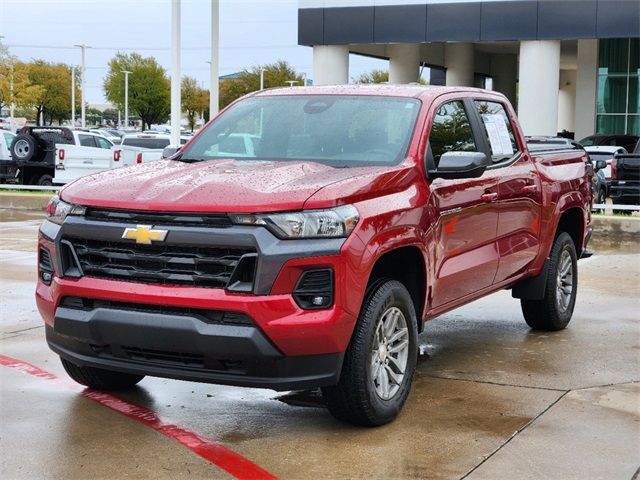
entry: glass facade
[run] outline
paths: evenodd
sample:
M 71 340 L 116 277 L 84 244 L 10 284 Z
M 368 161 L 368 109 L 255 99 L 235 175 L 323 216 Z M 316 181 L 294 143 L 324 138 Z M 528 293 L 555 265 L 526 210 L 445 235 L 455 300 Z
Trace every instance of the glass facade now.
M 603 39 L 599 41 L 596 134 L 625 134 L 640 135 L 640 90 L 639 86 L 640 70 L 640 38 L 632 39 Z

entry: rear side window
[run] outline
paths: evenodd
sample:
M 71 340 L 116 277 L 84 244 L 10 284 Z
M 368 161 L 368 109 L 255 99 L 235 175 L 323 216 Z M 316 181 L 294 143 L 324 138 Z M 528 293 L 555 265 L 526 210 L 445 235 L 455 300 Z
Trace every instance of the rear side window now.
M 103 138 L 99 137 L 95 137 L 95 139 L 97 142 L 99 147 L 103 149 L 110 149 L 112 145 L 110 142 Z
M 488 140 L 491 151 L 493 163 L 499 162 L 512 157 L 519 150 L 515 136 L 513 127 L 502 104 L 496 102 L 475 100 L 475 104 L 482 121 L 483 128 Z
M 442 105 L 437 110 L 429 136 L 429 144 L 436 168 L 439 163 L 441 157 L 444 153 L 452 151 L 477 151 L 477 148 L 467 114 L 461 101 L 453 101 Z
M 78 135 L 79 141 L 81 146 L 90 147 L 96 147 L 96 145 L 95 140 L 93 136 L 85 135 Z

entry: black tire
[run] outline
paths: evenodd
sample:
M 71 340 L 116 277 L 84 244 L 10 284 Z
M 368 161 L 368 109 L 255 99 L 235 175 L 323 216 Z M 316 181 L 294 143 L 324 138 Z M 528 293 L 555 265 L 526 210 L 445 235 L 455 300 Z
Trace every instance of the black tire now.
M 567 233 L 561 232 L 555 239 L 549 259 L 549 267 L 547 273 L 545 295 L 542 300 L 521 300 L 521 307 L 526 322 L 533 330 L 554 331 L 564 329 L 570 323 L 576 301 L 578 282 L 577 257 L 575 246 L 572 239 Z M 562 302 L 563 293 L 557 288 L 564 259 L 567 254 L 570 261 L 571 291 L 568 301 Z M 566 294 L 566 278 L 565 276 L 564 289 Z
M 53 186 L 53 178 L 50 174 L 45 174 L 38 177 L 35 177 L 32 183 L 32 184 L 42 186 Z
M 69 376 L 75 381 L 90 388 L 98 390 L 124 390 L 132 387 L 142 380 L 145 376 L 124 373 L 107 370 L 91 367 L 81 367 L 61 357 L 62 365 Z
M 339 383 L 335 386 L 322 388 L 322 394 L 332 415 L 338 419 L 356 425 L 369 427 L 382 425 L 390 422 L 398 416 L 409 394 L 417 360 L 417 326 L 416 315 L 412 298 L 403 284 L 394 280 L 380 279 L 372 282 L 366 292 L 360 315 L 349 346 L 346 352 Z M 378 367 L 387 379 L 387 388 L 389 388 L 389 380 L 394 378 L 385 372 L 393 368 L 387 357 L 392 357 L 391 350 L 387 353 L 386 333 L 382 333 L 385 337 L 384 353 L 380 353 L 380 357 L 371 357 L 374 353 L 374 342 L 377 346 L 379 332 L 377 327 L 385 315 L 399 310 L 403 316 L 394 323 L 401 326 L 403 319 L 407 332 L 408 350 L 403 349 L 406 355 L 406 365 L 402 379 L 395 382 L 390 391 L 396 392 L 386 400 L 377 391 L 376 381 L 381 377 L 373 378 L 373 370 L 372 360 L 379 363 Z M 394 343 L 389 340 L 389 347 Z M 380 366 L 385 362 L 387 366 Z
M 11 146 L 11 154 L 13 159 L 18 162 L 27 162 L 33 159 L 38 149 L 37 142 L 31 135 L 25 134 L 19 134 L 14 139 Z

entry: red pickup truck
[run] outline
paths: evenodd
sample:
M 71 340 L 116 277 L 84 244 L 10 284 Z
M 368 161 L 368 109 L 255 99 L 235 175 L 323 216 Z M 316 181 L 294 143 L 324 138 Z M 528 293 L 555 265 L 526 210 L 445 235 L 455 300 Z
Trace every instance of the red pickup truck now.
M 73 379 L 91 388 L 112 389 L 132 387 L 146 375 L 213 383 L 287 390 L 320 387 L 329 409 L 338 419 L 365 426 L 381 425 L 396 418 L 409 393 L 418 353 L 418 335 L 427 320 L 498 290 L 510 289 L 520 301 L 526 322 L 533 329 L 560 330 L 570 322 L 576 299 L 579 259 L 590 237 L 591 171 L 585 151 L 569 142 L 527 144 L 511 106 L 502 94 L 470 88 L 406 86 L 301 87 L 261 91 L 233 103 L 169 160 L 86 176 L 65 187 L 48 207 L 48 217 L 40 229 L 37 304 L 45 322 L 47 340 Z M 254 147 L 230 156 L 229 138 L 249 140 Z

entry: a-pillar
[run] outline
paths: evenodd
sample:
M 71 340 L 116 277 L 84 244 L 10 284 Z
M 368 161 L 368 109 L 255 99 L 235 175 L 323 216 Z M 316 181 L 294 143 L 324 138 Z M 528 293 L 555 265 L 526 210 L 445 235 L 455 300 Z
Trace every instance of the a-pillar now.
M 474 85 L 474 51 L 472 43 L 446 43 L 444 49 L 444 59 L 446 70 L 446 86 L 466 86 L 470 87 Z
M 558 94 L 560 67 L 560 41 L 522 41 L 520 45 L 519 70 L 518 116 L 525 135 L 540 135 L 555 136 L 558 131 Z
M 349 50 L 347 45 L 317 45 L 313 47 L 313 85 L 336 85 L 347 84 L 349 80 Z
M 389 84 L 406 84 L 420 81 L 419 80 L 420 54 L 420 46 L 417 44 L 392 44 L 388 46 L 389 64 Z
M 575 113 L 575 138 L 578 140 L 595 133 L 596 90 L 597 84 L 597 76 L 598 40 L 590 40 L 578 40 L 577 57 L 576 88 Z

